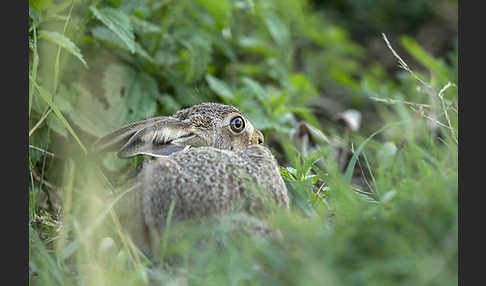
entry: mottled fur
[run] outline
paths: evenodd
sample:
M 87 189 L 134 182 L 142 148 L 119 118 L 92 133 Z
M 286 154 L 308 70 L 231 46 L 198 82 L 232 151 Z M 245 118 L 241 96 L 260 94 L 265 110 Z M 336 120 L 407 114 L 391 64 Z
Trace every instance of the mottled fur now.
M 172 218 L 173 222 L 211 216 L 219 216 L 232 212 L 243 212 L 252 215 L 266 209 L 266 201 L 288 209 L 289 203 L 286 187 L 280 175 L 278 164 L 268 148 L 258 144 L 263 142 L 263 136 L 235 107 L 213 103 L 204 103 L 178 112 L 169 118 L 171 122 L 178 121 L 191 130 L 191 134 L 196 134 L 201 139 L 199 147 L 192 147 L 160 157 L 145 160 L 137 175 L 127 183 L 127 188 L 136 184 L 135 189 L 127 195 L 120 205 L 121 209 L 121 219 L 128 228 L 137 244 L 144 249 L 150 248 L 150 244 L 164 230 L 171 201 L 176 202 Z M 242 132 L 237 134 L 230 130 L 229 121 L 236 115 L 244 117 L 246 129 Z M 171 125 L 157 125 L 156 128 L 149 126 L 151 132 L 157 132 L 157 128 L 170 128 Z M 124 132 L 129 129 L 123 126 Z M 142 126 L 136 123 L 132 126 Z M 172 141 L 164 144 L 174 144 Z

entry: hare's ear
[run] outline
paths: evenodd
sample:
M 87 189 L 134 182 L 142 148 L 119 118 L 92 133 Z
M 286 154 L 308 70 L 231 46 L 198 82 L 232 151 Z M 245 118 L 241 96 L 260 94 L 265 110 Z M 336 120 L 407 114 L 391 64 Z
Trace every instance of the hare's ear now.
M 119 149 L 118 156 L 121 158 L 127 158 L 142 154 L 158 157 L 162 156 L 166 156 L 174 152 L 180 151 L 193 142 L 197 142 L 200 138 L 193 133 L 191 128 L 184 123 L 180 122 L 167 122 L 163 124 L 159 124 L 142 129 L 133 134 L 123 146 Z
M 125 145 L 126 143 L 136 132 L 148 127 L 155 125 L 158 121 L 165 121 L 165 117 L 158 117 L 132 123 L 114 131 L 100 138 L 94 142 L 89 151 L 90 154 L 96 154 L 102 152 L 110 152 L 119 151 L 121 147 Z
M 123 127 L 101 138 L 92 145 L 91 153 L 108 152 L 118 152 L 119 158 L 127 158 L 142 154 L 149 155 L 157 157 L 170 155 L 168 154 L 181 150 L 187 145 L 200 144 L 200 138 L 193 133 L 193 129 L 187 123 L 171 117 L 159 117 L 137 122 L 131 124 Z

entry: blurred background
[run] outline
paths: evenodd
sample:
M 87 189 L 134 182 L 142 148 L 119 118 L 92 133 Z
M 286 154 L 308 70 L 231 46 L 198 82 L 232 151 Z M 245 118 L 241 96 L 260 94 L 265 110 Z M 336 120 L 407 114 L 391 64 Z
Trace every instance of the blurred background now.
M 209 284 L 299 284 L 303 283 L 339 285 L 457 285 L 458 0 L 341 0 L 337 1 L 285 0 L 166 0 L 99 0 L 93 1 L 29 0 L 29 278 L 32 285 L 81 284 L 87 281 L 97 284 L 170 283 Z M 278 160 L 292 200 L 292 216 L 280 215 L 270 219 L 289 239 L 271 243 L 242 238 L 215 262 L 209 250 L 182 265 L 170 266 L 147 281 L 150 263 L 139 259 L 122 270 L 113 268 L 105 274 L 85 266 L 89 264 L 105 267 L 107 262 L 93 255 L 98 216 L 113 223 L 112 207 L 86 194 L 103 198 L 110 195 L 105 184 L 116 185 L 132 172 L 140 158 L 123 161 L 111 153 L 99 158 L 99 170 L 93 171 L 105 181 L 101 183 L 89 177 L 83 158 L 94 140 L 128 123 L 156 116 L 172 114 L 182 108 L 209 101 L 230 104 L 240 109 L 265 136 L 265 141 Z M 193 253 L 187 244 L 173 244 L 170 253 Z M 120 244 L 124 236 L 112 227 L 115 239 Z M 91 216 L 84 216 L 86 210 L 96 205 Z

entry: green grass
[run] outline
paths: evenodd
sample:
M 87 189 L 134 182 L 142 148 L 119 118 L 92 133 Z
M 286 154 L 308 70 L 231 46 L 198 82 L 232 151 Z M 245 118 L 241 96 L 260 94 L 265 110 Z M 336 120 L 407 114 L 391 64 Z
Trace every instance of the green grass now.
M 317 216 L 307 216 L 294 205 L 290 213 L 279 213 L 268 218 L 269 225 L 282 232 L 282 240 L 262 239 L 256 236 L 233 236 L 223 237 L 225 249 L 211 244 L 205 249 L 196 248 L 195 243 L 202 237 L 209 235 L 215 237 L 224 236 L 225 230 L 211 229 L 201 226 L 175 226 L 163 237 L 167 243 L 166 254 L 181 256 L 183 261 L 152 273 L 150 262 L 140 259 L 139 266 L 135 263 L 127 266 L 117 258 L 119 249 L 125 253 L 133 250 L 119 242 L 117 251 L 102 253 L 98 252 L 100 233 L 115 233 L 112 237 L 118 241 L 122 238 L 116 235 L 115 226 L 107 211 L 108 206 L 96 199 L 99 189 L 76 199 L 76 208 L 82 208 L 82 204 L 90 202 L 81 213 L 72 212 L 71 222 L 66 222 L 64 227 L 73 229 L 73 235 L 78 246 L 68 259 L 64 258 L 72 245 L 48 251 L 32 229 L 31 248 L 31 271 L 39 273 L 39 277 L 31 280 L 32 284 L 53 285 L 59 280 L 68 285 L 76 285 L 78 279 L 97 285 L 104 283 L 122 285 L 131 285 L 144 281 L 145 275 L 165 281 L 182 277 L 192 284 L 204 284 L 219 285 L 240 282 L 248 284 L 294 285 L 298 284 L 367 285 L 446 285 L 457 284 L 457 241 L 458 237 L 457 202 L 457 157 L 448 154 L 458 152 L 456 148 L 435 144 L 427 151 L 416 142 L 410 141 L 395 155 L 383 158 L 376 167 L 376 187 L 380 200 L 369 201 L 351 190 L 340 172 L 330 167 L 328 176 L 321 178 L 329 184 L 330 189 L 326 198 L 331 208 L 322 202 L 322 198 L 316 197 L 306 202 L 316 212 Z M 303 178 L 290 188 L 291 192 L 304 192 Z M 103 227 L 95 225 L 104 218 Z M 333 157 L 327 157 L 324 161 L 332 161 Z M 84 217 L 87 210 L 90 218 Z M 88 188 L 80 191 L 89 193 Z M 179 239 L 171 240 L 172 235 Z
M 412 60 L 421 66 L 388 74 L 382 63 L 372 58 L 362 43 L 353 42 L 347 31 L 320 11 L 314 11 L 308 1 L 245 1 L 141 1 L 138 6 L 126 1 L 34 1 L 30 2 L 29 129 L 29 227 L 29 281 L 31 285 L 143 285 L 147 284 L 234 285 L 456 285 L 458 281 L 458 136 L 457 48 L 449 55 L 432 56 L 411 37 L 403 35 L 392 48 L 402 47 L 407 53 L 398 55 L 407 62 Z M 113 185 L 133 170 L 139 157 L 130 163 L 110 155 L 97 158 L 96 162 L 85 156 L 87 146 L 96 138 L 124 124 L 152 116 L 170 114 L 177 110 L 204 101 L 222 102 L 239 107 L 265 135 L 265 141 L 280 162 L 291 200 L 291 210 L 272 213 L 264 222 L 281 235 L 265 237 L 231 231 L 231 222 L 245 217 L 228 217 L 216 224 L 212 221 L 172 223 L 161 239 L 161 263 L 155 266 L 133 243 L 124 232 L 116 210 L 120 198 L 132 191 L 117 192 Z M 329 140 L 310 140 L 306 155 L 291 134 L 302 119 L 313 126 Z M 331 118 L 348 107 L 359 110 L 364 117 L 359 131 L 350 131 Z M 104 237 L 111 237 L 115 244 L 100 246 Z M 393 53 L 383 40 L 383 49 L 393 57 Z

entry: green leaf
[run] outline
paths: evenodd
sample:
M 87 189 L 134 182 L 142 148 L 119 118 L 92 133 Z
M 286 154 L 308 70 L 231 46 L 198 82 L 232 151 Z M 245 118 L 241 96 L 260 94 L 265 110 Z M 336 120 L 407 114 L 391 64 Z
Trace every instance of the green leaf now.
M 29 0 L 29 6 L 37 12 L 40 12 L 50 7 L 52 3 L 52 0 Z
M 85 88 L 80 86 L 76 88 L 78 93 L 76 111 L 69 115 L 72 121 L 72 122 L 85 132 L 100 137 L 117 128 L 121 125 L 114 126 L 112 122 L 116 118 L 108 118 L 109 112 L 104 108 L 102 103 Z M 106 117 L 100 117 L 100 114 L 104 114 Z M 119 116 L 124 113 L 120 112 Z
M 46 120 L 46 122 L 50 129 L 52 130 L 63 137 L 67 137 L 68 135 L 68 133 L 66 129 L 62 123 L 59 119 L 59 118 L 50 114 Z
M 130 162 L 130 160 L 122 159 L 118 158 L 117 154 L 115 152 L 111 152 L 106 154 L 103 160 L 103 166 L 107 168 L 110 172 L 115 172 L 119 170 Z
M 49 281 L 53 284 L 65 285 L 64 277 L 54 258 L 49 252 L 49 251 L 45 246 L 45 244 L 38 235 L 35 229 L 29 224 L 29 253 L 35 253 L 32 257 L 31 264 L 38 265 L 39 269 L 39 281 Z
M 131 74 L 127 67 L 120 65 L 113 64 L 108 66 L 103 73 L 102 84 L 104 91 L 103 97 L 106 99 L 107 105 L 103 104 L 101 100 L 90 93 L 88 89 L 80 85 L 75 87 L 77 92 L 76 107 L 75 105 L 76 112 L 72 112 L 70 116 L 74 123 L 86 132 L 96 136 L 100 137 L 118 128 L 126 123 L 129 111 L 125 96 L 126 91 L 125 84 L 131 80 L 130 76 Z
M 381 133 L 390 128 L 399 125 L 406 123 L 402 121 L 398 122 L 393 122 L 386 125 L 373 133 L 361 143 L 354 153 L 347 167 L 345 172 L 344 177 L 346 183 L 349 184 L 351 183 L 352 176 L 357 160 L 358 157 L 364 148 L 371 139 L 378 134 Z
M 164 94 L 164 95 L 158 97 L 158 101 L 160 104 L 162 108 L 162 111 L 166 114 L 172 114 L 182 108 L 182 107 L 173 97 L 168 94 Z
M 303 103 L 304 105 L 309 99 L 309 98 L 318 96 L 318 93 L 316 89 L 312 83 L 304 74 L 298 73 L 293 73 L 290 77 L 290 81 L 292 85 L 292 87 L 299 96 L 297 97 L 299 101 Z
M 284 50 L 288 50 L 290 47 L 290 35 L 289 31 L 287 27 L 274 12 L 268 12 L 264 14 L 264 21 L 269 32 L 272 37 L 279 46 Z
M 120 37 L 105 27 L 101 26 L 97 26 L 91 30 L 92 36 L 108 44 L 126 51 L 130 51 L 129 49 L 120 38 Z M 154 62 L 154 60 L 139 44 L 135 42 L 135 53 L 150 62 Z
M 48 129 L 46 125 L 42 125 L 30 136 L 29 137 L 29 144 L 42 149 L 47 150 L 51 140 L 50 136 L 48 136 Z M 41 159 L 44 154 L 40 151 L 33 149 L 29 148 L 29 159 L 32 163 L 34 165 Z
M 61 3 L 57 2 L 56 5 L 49 5 L 47 13 L 51 16 L 53 16 L 61 12 L 70 6 L 74 4 L 74 1 L 69 1 L 67 0 Z
M 158 86 L 156 81 L 152 77 L 145 73 L 136 71 L 127 66 L 119 64 L 111 64 L 105 68 L 101 82 L 104 100 L 100 100 L 99 96 L 95 96 L 84 86 L 78 85 L 74 87 L 77 95 L 75 104 L 73 108 L 75 112 L 70 113 L 71 120 L 81 129 L 86 132 L 95 136 L 100 137 L 128 123 L 152 117 L 154 116 L 157 110 L 157 100 L 159 96 Z M 103 163 L 106 168 L 113 171 L 118 170 L 125 165 L 113 156 L 104 158 Z
M 301 167 L 297 170 L 297 175 L 296 175 L 298 179 L 305 179 L 308 175 L 309 172 L 312 167 L 313 164 L 315 163 L 325 155 L 329 152 L 327 148 L 322 148 L 310 154 L 305 158 L 303 163 Z
M 267 105 L 269 101 L 269 96 L 267 91 L 257 82 L 247 77 L 243 77 L 242 79 L 242 83 L 255 95 L 262 104 Z
M 40 31 L 39 32 L 39 36 L 60 46 L 65 49 L 71 54 L 77 58 L 83 63 L 86 68 L 87 64 L 82 55 L 79 48 L 67 37 L 60 33 L 56 32 L 42 30 Z
M 131 19 L 135 33 L 143 35 L 148 34 L 158 34 L 162 32 L 162 31 L 160 27 L 149 22 L 134 16 L 130 16 Z
M 294 204 L 309 217 L 316 217 L 317 215 L 316 211 L 312 207 L 309 203 L 308 196 L 308 190 L 312 188 L 312 184 L 310 180 L 303 180 L 297 181 L 287 174 L 283 176 L 284 181 L 287 187 L 288 193 L 291 200 L 293 204 Z
M 223 98 L 224 101 L 231 102 L 234 98 L 234 96 L 232 92 L 230 87 L 224 82 L 208 74 L 207 76 L 206 74 L 206 79 L 209 85 L 210 89 Z
M 250 110 L 246 108 L 244 112 L 246 116 L 252 123 L 256 128 L 262 131 L 264 130 L 273 129 L 277 130 L 279 128 L 279 124 L 278 123 L 274 121 L 269 119 L 267 114 L 262 109 L 257 107 L 251 110 Z
M 188 83 L 198 79 L 204 75 L 211 60 L 212 47 L 211 46 L 211 39 L 202 31 L 190 29 L 185 29 L 175 35 L 176 40 L 182 44 L 187 50 L 187 51 L 182 57 L 186 65 L 182 68 L 185 70 L 185 82 Z
M 175 54 L 165 50 L 158 50 L 156 54 L 154 60 L 157 64 L 161 66 L 168 67 L 175 64 L 179 63 L 180 61 L 179 59 Z
M 228 20 L 231 10 L 230 1 L 226 0 L 196 0 L 199 4 L 203 6 L 211 15 L 214 19 L 216 23 L 216 25 L 218 29 L 222 29 L 227 24 Z
M 280 173 L 283 178 L 290 181 L 294 181 L 296 180 L 294 176 L 295 176 L 296 171 L 295 169 L 291 167 L 286 167 L 288 168 L 280 168 Z
M 96 18 L 97 18 L 119 37 L 122 42 L 126 45 L 131 53 L 135 53 L 135 39 L 132 27 L 130 21 L 130 17 L 126 14 L 118 10 L 109 7 L 98 9 L 91 5 L 90 9 L 93 13 Z
M 132 78 L 134 73 L 129 67 L 118 64 L 111 64 L 104 70 L 102 83 L 105 92 L 103 97 L 107 100 L 108 104 L 103 113 L 98 114 L 99 118 L 104 118 L 110 122 L 111 128 L 118 128 L 125 123 L 126 123 L 129 111 L 129 106 L 127 103 L 127 97 L 130 95 L 127 89 L 127 83 L 132 82 Z
M 126 84 L 126 103 L 129 108 L 130 112 L 127 119 L 130 122 L 146 119 L 154 116 L 157 110 L 157 100 L 159 93 L 157 83 L 151 76 L 145 73 L 131 70 L 128 78 L 129 80 Z

